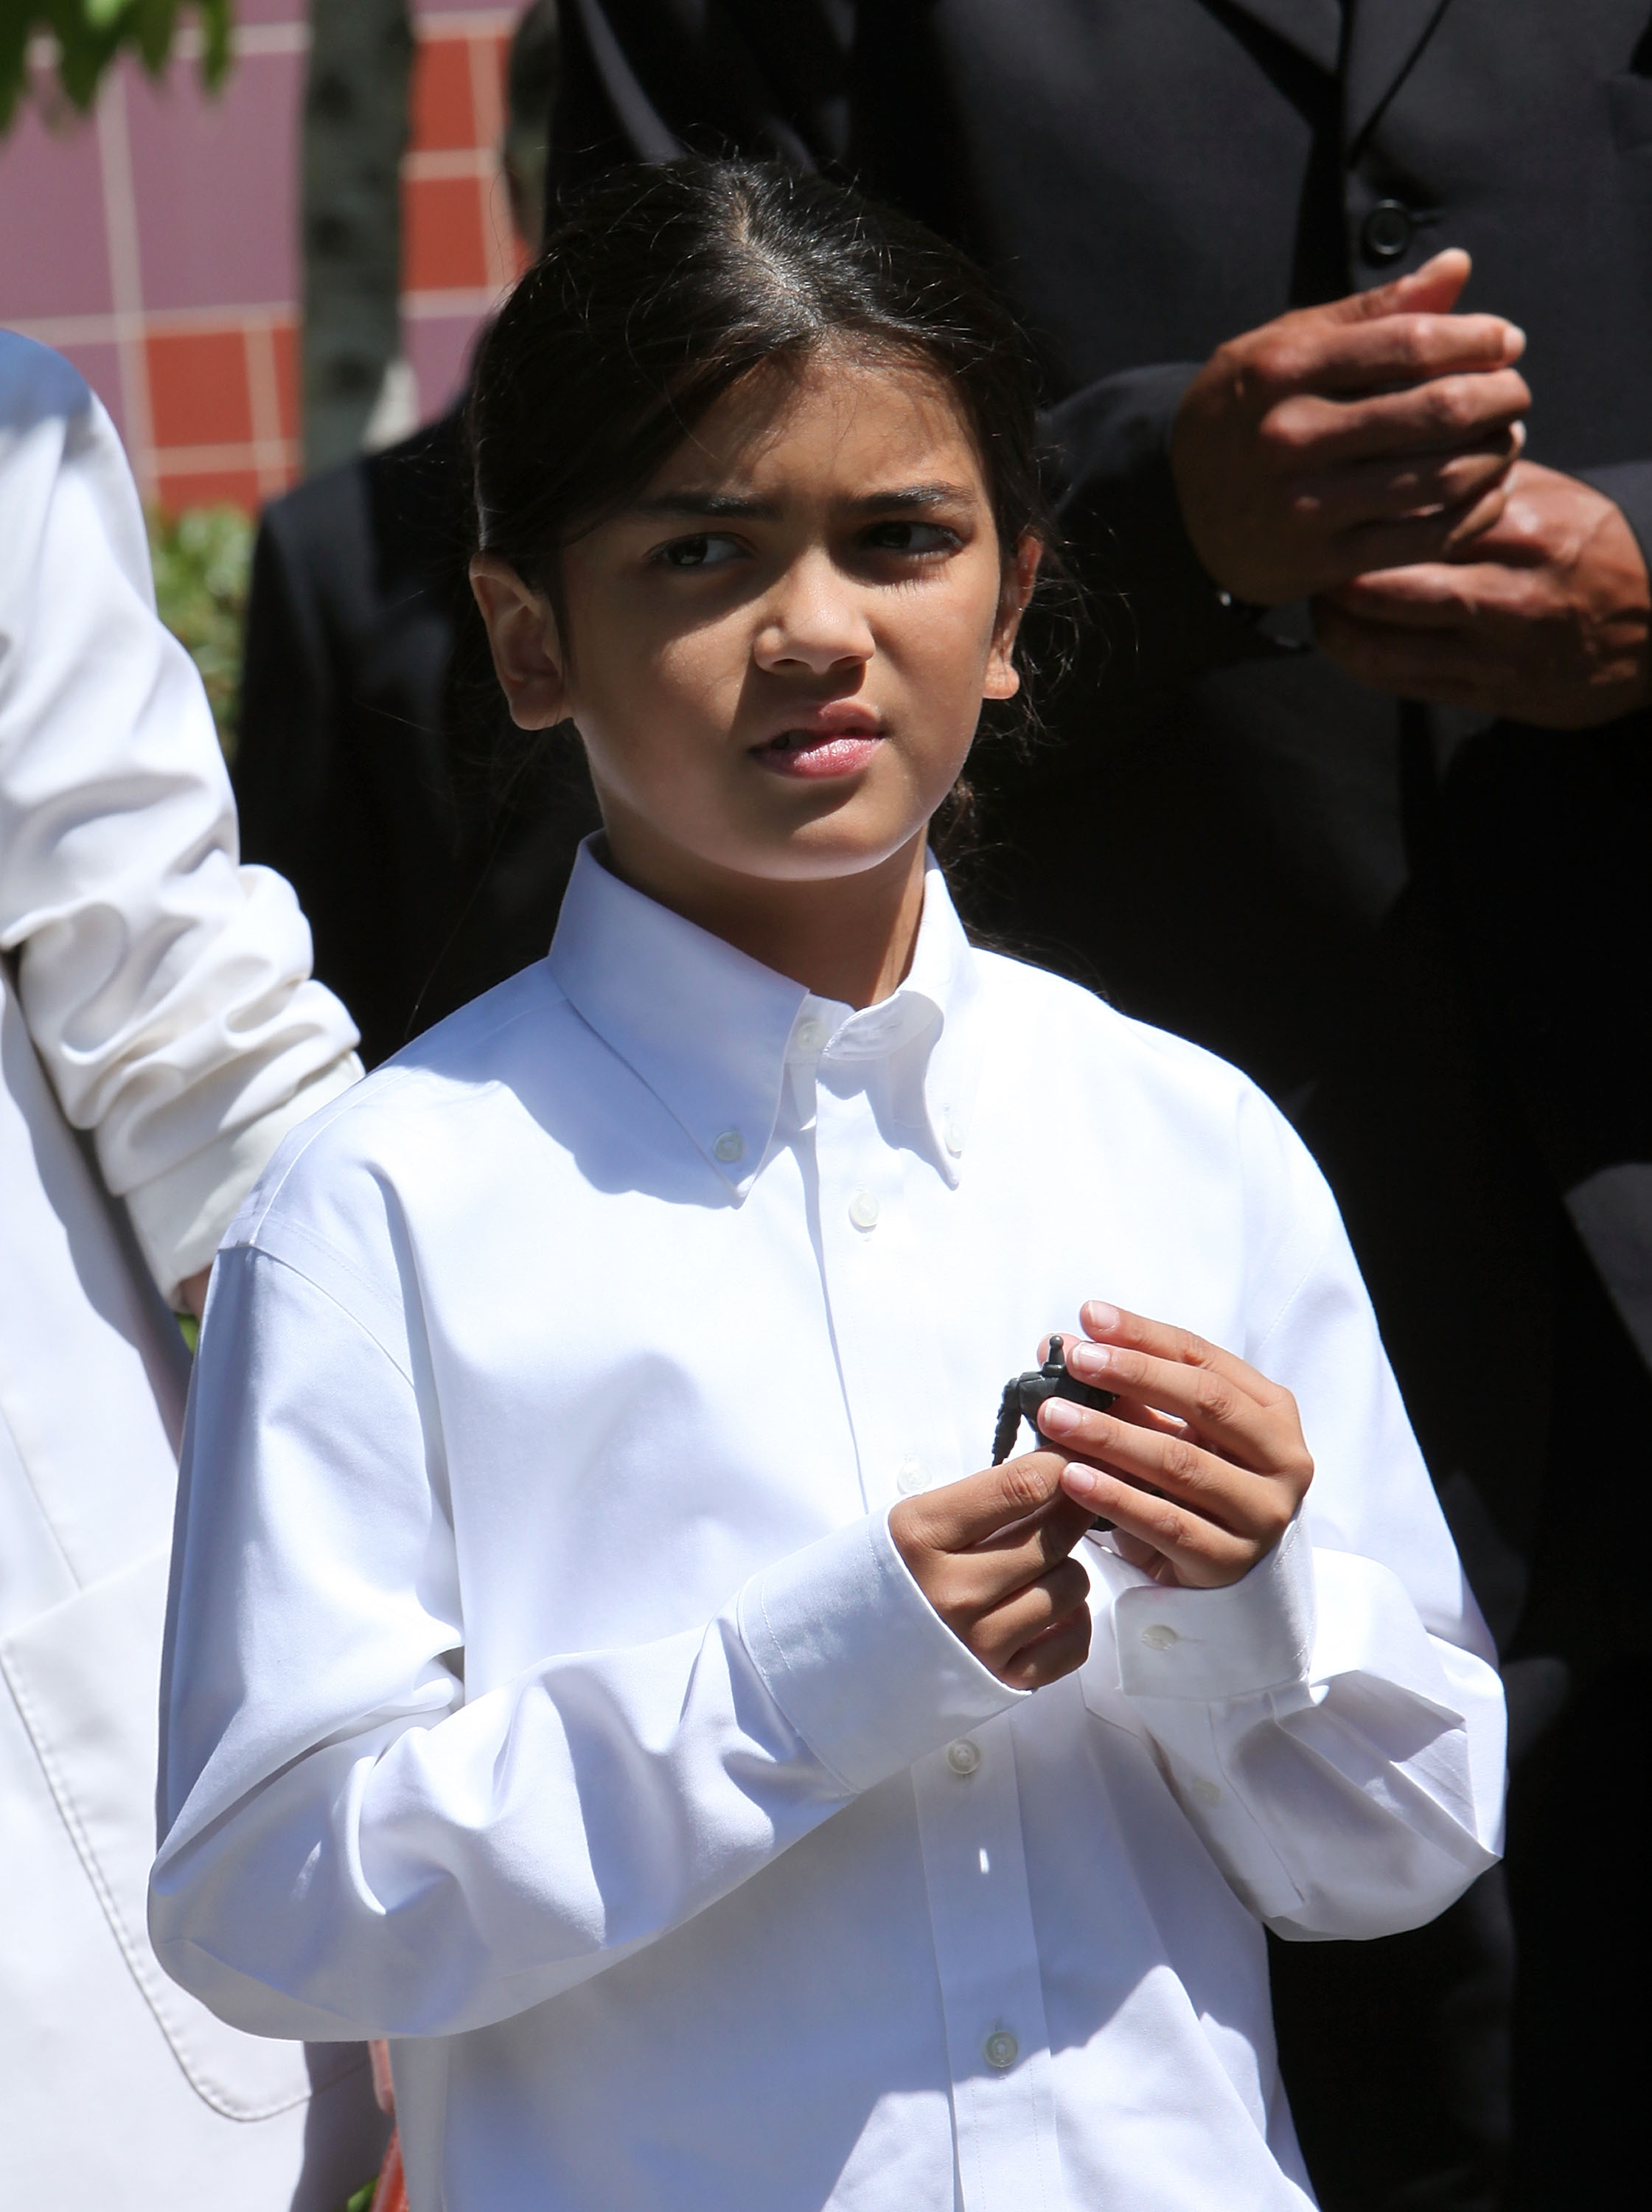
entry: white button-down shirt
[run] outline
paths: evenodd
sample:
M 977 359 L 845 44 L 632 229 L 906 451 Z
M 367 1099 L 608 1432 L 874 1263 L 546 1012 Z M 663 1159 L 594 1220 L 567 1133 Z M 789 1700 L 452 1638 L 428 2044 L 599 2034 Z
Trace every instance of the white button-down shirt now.
M 860 1012 L 820 1000 L 623 885 L 584 853 L 550 957 L 444 1024 L 284 1146 L 220 1256 L 192 1404 L 152 1930 L 168 1969 L 228 2017 L 270 2034 L 391 2037 L 415 2210 L 911 2212 L 1302 2206 L 1307 2188 L 1273 2061 L 1261 1923 L 1301 1937 L 1376 1935 L 1426 1920 L 1491 1861 L 1503 1790 L 1503 1709 L 1486 1642 L 1411 1436 L 1332 1200 L 1289 1127 L 1232 1069 L 1041 972 L 970 949 L 933 871 L 911 975 L 891 999 Z M 1164 1590 L 1088 1539 L 1096 1634 L 1081 1674 L 1028 1696 L 1002 1686 L 944 1628 L 908 1574 L 886 1527 L 896 1498 L 987 1463 L 1001 1385 L 1093 1294 L 1187 1324 L 1293 1389 L 1319 1471 L 1304 1513 L 1272 1558 L 1228 1590 Z

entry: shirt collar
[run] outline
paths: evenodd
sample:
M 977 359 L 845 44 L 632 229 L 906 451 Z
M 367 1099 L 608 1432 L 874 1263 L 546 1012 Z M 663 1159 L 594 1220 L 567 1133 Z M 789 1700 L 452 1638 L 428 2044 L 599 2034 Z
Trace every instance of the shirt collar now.
M 555 981 L 584 1020 L 661 1101 L 732 1190 L 743 1197 L 762 1166 L 774 1130 L 788 1058 L 882 1059 L 928 1038 L 920 1109 L 936 1165 L 956 1183 L 975 1095 L 972 1019 L 981 993 L 973 957 L 937 864 L 929 859 L 918 939 L 908 978 L 891 997 L 860 1012 L 823 1000 L 622 882 L 596 858 L 594 836 L 581 844 L 550 952 Z

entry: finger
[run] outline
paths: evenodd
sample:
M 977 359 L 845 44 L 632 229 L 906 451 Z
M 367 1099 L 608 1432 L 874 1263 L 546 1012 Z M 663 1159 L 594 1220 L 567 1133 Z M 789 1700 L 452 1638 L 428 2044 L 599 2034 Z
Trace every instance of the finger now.
M 1116 1528 L 1111 1533 L 1112 1546 L 1128 1564 L 1150 1573 L 1163 1571 L 1173 1577 L 1173 1572 L 1161 1554 L 1140 1539 Z
M 1023 1589 L 1010 1594 L 983 1613 L 970 1632 L 970 1646 L 990 1665 L 994 1665 L 1088 1604 L 1090 1585 L 1087 1571 L 1076 1561 L 1065 1561 L 1048 1575 Z
M 1500 562 L 1420 562 L 1355 576 L 1325 596 L 1333 607 L 1364 622 L 1411 629 L 1441 630 L 1468 629 L 1519 616 L 1532 602 L 1532 583 L 1528 573 L 1507 569 Z
M 1370 392 L 1394 386 L 1410 386 L 1454 373 L 1477 373 L 1512 366 L 1526 351 L 1525 333 L 1503 318 L 1488 314 L 1459 315 L 1403 313 L 1352 326 L 1323 326 L 1311 337 L 1301 333 L 1289 353 L 1283 343 L 1264 352 L 1262 364 L 1266 373 L 1270 352 L 1280 368 L 1293 367 L 1297 374 L 1279 379 L 1282 388 L 1334 392 Z
M 1238 1580 L 1259 1558 L 1259 1539 L 1246 1540 L 1173 1498 L 1157 1496 L 1105 1470 L 1094 1470 L 1073 1462 L 1063 1478 L 1089 1509 L 1112 1522 L 1114 1529 L 1151 1548 L 1173 1567 L 1177 1581 L 1193 1587 L 1218 1587 Z
M 1364 623 L 1333 607 L 1316 603 L 1315 628 L 1320 646 L 1349 673 L 1372 688 L 1397 696 L 1437 703 L 1498 710 L 1511 674 L 1504 653 L 1466 629 L 1439 631 Z
M 1023 1690 L 1035 1690 L 1077 1671 L 1088 1656 L 1092 1633 L 1091 1616 L 1086 1604 L 1022 1646 L 993 1670 L 1009 1686 Z
M 1210 1368 L 1264 1404 L 1275 1404 L 1287 1394 L 1259 1371 L 1225 1350 L 1177 1326 L 1152 1320 L 1101 1300 L 1089 1300 L 1081 1307 L 1079 1318 L 1088 1340 L 1074 1339 L 1068 1346 L 1067 1361 L 1070 1370 L 1082 1379 L 1104 1384 L 1105 1361 L 1096 1352 L 1096 1345 L 1139 1352 L 1151 1357 Z
M 1282 1423 L 1282 1403 L 1262 1404 L 1230 1379 L 1208 1365 L 1168 1360 L 1121 1348 L 1095 1346 L 1090 1361 L 1101 1364 L 1100 1382 L 1121 1398 L 1170 1416 L 1184 1425 L 1189 1441 L 1207 1445 L 1230 1461 L 1254 1472 L 1275 1474 L 1282 1449 L 1289 1452 L 1295 1423 Z M 1062 1453 L 1093 1460 L 1105 1460 L 1121 1425 L 1118 1407 L 1100 1411 L 1054 1396 L 1038 1408 L 1039 1429 Z M 1147 1432 L 1163 1442 L 1181 1441 L 1180 1436 L 1155 1424 Z M 1144 1422 L 1131 1422 L 1127 1426 L 1148 1428 Z
M 1495 484 L 1467 505 L 1432 516 L 1358 526 L 1333 540 L 1332 558 L 1345 572 L 1325 587 L 1333 591 L 1358 574 L 1438 563 L 1473 552 L 1498 521 L 1509 495 L 1504 484 Z
M 1449 374 L 1407 388 L 1345 399 L 1330 398 L 1313 391 L 1299 391 L 1269 409 L 1257 433 L 1279 467 L 1293 474 L 1367 459 L 1411 455 L 1472 446 L 1521 417 L 1530 409 L 1530 392 L 1522 377 L 1511 368 L 1464 374 Z
M 1275 1540 L 1310 1480 L 1313 1468 L 1303 1447 L 1279 1452 L 1279 1465 L 1259 1470 L 1248 1468 L 1186 1437 L 1166 1437 L 1116 1419 L 1110 1414 L 1093 1414 L 1091 1437 L 1083 1460 L 1064 1470 L 1063 1486 L 1071 1498 L 1086 1498 L 1083 1478 L 1096 1474 L 1155 1492 L 1237 1537 L 1262 1544 Z M 1113 1518 L 1108 1508 L 1099 1505 L 1094 1510 Z
M 1455 305 L 1472 272 L 1472 258 L 1463 248 L 1446 248 L 1417 269 L 1364 291 L 1349 295 L 1311 312 L 1339 323 L 1357 323 L 1406 312 L 1426 310 L 1444 313 Z
M 963 1612 L 979 1617 L 1066 1564 L 1072 1551 L 1094 1519 L 1062 1491 L 1057 1504 L 1028 1528 L 1028 1534 L 1008 1544 L 995 1539 L 985 1547 L 946 1554 L 946 1577 L 952 1604 Z
M 1025 1521 L 1059 1496 L 1060 1458 L 1050 1451 L 1036 1451 L 1011 1459 L 1001 1465 L 902 1501 L 901 1511 L 917 1540 L 933 1550 L 964 1552 Z
M 1339 469 L 1307 477 L 1291 494 L 1291 511 L 1297 520 L 1342 532 L 1364 523 L 1431 515 L 1471 504 L 1490 488 L 1505 484 L 1526 440 L 1524 423 L 1517 422 L 1496 430 L 1474 447 L 1441 453 L 1396 457 L 1346 464 Z

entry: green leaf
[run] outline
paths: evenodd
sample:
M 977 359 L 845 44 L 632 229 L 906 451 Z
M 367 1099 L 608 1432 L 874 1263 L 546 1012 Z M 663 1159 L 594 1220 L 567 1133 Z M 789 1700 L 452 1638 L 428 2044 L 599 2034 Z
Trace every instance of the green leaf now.
M 147 519 L 157 604 L 161 620 L 192 655 L 206 690 L 226 757 L 233 759 L 254 526 L 246 514 L 234 506 L 188 508 L 173 517 L 152 511 Z

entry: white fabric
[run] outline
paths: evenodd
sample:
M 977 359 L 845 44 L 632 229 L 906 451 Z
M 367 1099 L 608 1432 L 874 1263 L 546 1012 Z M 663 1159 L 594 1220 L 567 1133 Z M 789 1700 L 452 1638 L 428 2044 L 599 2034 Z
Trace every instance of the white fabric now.
M 642 2212 L 1301 2207 L 1307 2188 L 1273 2061 L 1260 1914 L 1289 1936 L 1372 1936 L 1428 1919 L 1493 1860 L 1499 1833 L 1504 1723 L 1491 1653 L 1416 1451 L 1330 1194 L 1281 1117 L 1232 1069 L 1040 972 L 970 950 L 933 871 L 911 975 L 892 999 L 861 1013 L 820 1001 L 623 886 L 584 851 L 550 958 L 453 1017 L 287 1144 L 240 1216 L 218 1264 L 192 1403 L 151 1929 L 163 1964 L 227 2018 L 267 2033 L 391 2036 L 414 2212 Z M 1090 1295 L 1181 1322 L 1235 1350 L 1297 1392 L 1319 1475 L 1287 1542 L 1235 1589 L 1166 1592 L 1089 1540 L 1097 1633 L 1082 1674 L 1029 1697 L 1005 1689 L 941 1625 L 904 1569 L 886 1524 L 901 1489 L 956 1480 L 987 1461 L 1000 1385 Z
M 306 2196 L 331 2113 L 359 2100 L 360 2049 L 313 2053 L 319 2100 L 303 2049 L 229 2030 L 161 1975 L 144 1931 L 166 1576 L 188 1363 L 180 1336 L 62 1108 L 90 1134 L 110 1180 L 125 1192 L 164 1288 L 204 1264 L 227 1218 L 288 1127 L 351 1079 L 354 1032 L 337 1002 L 308 981 L 308 934 L 284 884 L 234 866 L 234 819 L 209 708 L 188 659 L 154 617 L 141 513 L 112 426 L 78 376 L 55 354 L 0 333 L 0 2199 L 80 2211 L 206 2212 L 228 2203 L 277 2212 Z

